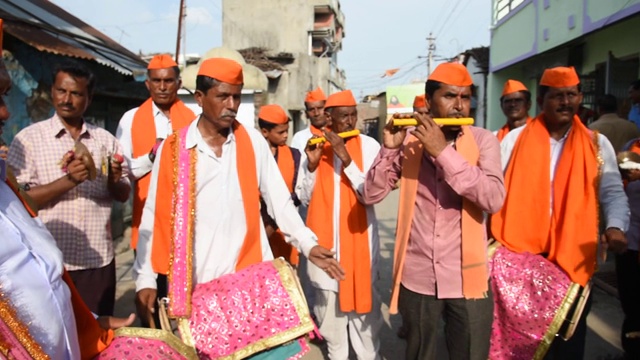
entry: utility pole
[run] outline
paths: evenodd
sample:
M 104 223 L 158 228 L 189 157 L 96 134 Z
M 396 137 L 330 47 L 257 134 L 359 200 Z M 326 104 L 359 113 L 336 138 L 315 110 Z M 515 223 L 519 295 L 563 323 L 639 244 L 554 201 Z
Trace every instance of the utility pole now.
M 182 31 L 182 23 L 184 16 L 185 0 L 181 0 L 180 3 L 179 17 L 177 35 L 176 45 L 175 58 L 176 63 L 177 63 L 179 59 L 180 47 Z
M 436 38 L 432 36 L 434 35 L 430 32 L 429 36 L 425 39 L 428 41 L 428 46 L 427 67 L 427 77 L 430 76 L 433 63 L 433 56 L 436 48 L 435 43 Z

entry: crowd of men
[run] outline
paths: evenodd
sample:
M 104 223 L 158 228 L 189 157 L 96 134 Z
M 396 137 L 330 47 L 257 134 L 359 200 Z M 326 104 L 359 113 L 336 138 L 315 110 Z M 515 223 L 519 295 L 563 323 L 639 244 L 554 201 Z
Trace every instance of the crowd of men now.
M 286 111 L 275 103 L 259 108 L 257 129 L 244 127 L 236 120 L 243 84 L 242 66 L 229 58 L 205 59 L 198 72 L 194 97 L 203 112 L 197 116 L 176 96 L 181 84 L 179 66 L 168 55 L 158 55 L 149 62 L 146 84 L 151 98 L 122 116 L 115 136 L 83 119 L 98 79 L 82 65 L 71 63 L 56 67 L 51 92 L 55 114 L 20 131 L 0 161 L 0 229 L 4 243 L 0 250 L 0 354 L 43 354 L 53 358 L 92 358 L 110 345 L 115 328 L 131 325 L 135 318 L 113 319 L 116 281 L 113 243 L 109 226 L 112 201 L 124 202 L 133 194 L 132 239 L 137 312 L 144 327 L 160 326 L 159 299 L 175 300 L 185 290 L 185 304 L 190 310 L 194 287 L 280 256 L 295 267 L 330 359 L 348 359 L 351 347 L 359 359 L 380 359 L 381 296 L 375 291 L 380 243 L 374 206 L 392 191 L 400 192 L 389 312 L 402 314 L 401 336 L 407 340 L 406 359 L 435 359 L 441 318 L 450 359 L 522 359 L 522 354 L 557 359 L 583 359 L 587 317 L 592 301 L 588 291 L 599 259 L 610 249 L 616 254 L 621 303 L 626 316 L 622 332 L 623 345 L 630 359 L 638 357 L 637 342 L 625 335 L 640 331 L 638 311 L 640 214 L 640 133 L 637 128 L 640 85 L 634 81 L 629 92 L 634 103 L 628 121 L 617 116 L 617 98 L 607 94 L 598 103 L 599 119 L 586 127 L 577 114 L 582 101 L 579 77 L 572 67 L 547 68 L 540 78 L 537 104 L 542 111 L 531 118 L 532 93 L 517 79 L 507 80 L 500 101 L 507 123 L 496 132 L 468 125 L 439 125 L 436 120 L 470 117 L 473 80 L 465 67 L 457 63 L 442 63 L 427 78 L 424 94 L 415 97 L 413 114 L 394 114 L 384 129 L 382 143 L 356 132 L 356 100 L 349 89 L 326 96 L 320 88 L 307 92 L 305 104 L 309 127 L 296 133 L 287 147 L 290 120 Z M 12 83 L 0 62 L 0 95 L 5 95 Z M 416 126 L 394 126 L 394 120 L 415 118 Z M 553 286 L 537 286 L 540 274 L 555 280 Z M 10 117 L 5 104 L 0 101 L 0 124 Z M 549 304 L 554 306 L 551 317 L 538 324 Z M 515 345 L 513 339 L 528 331 L 532 335 Z M 186 279 L 175 275 L 186 270 Z

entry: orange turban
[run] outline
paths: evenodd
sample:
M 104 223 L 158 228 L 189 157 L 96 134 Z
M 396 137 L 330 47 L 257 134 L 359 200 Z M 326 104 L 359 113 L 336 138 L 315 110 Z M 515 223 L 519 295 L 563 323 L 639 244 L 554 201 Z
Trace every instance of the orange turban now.
M 265 105 L 261 107 L 259 111 L 258 118 L 264 121 L 271 123 L 280 125 L 281 124 L 286 124 L 289 120 L 288 116 L 284 110 L 281 106 L 274 104 L 269 105 Z
M 547 86 L 551 87 L 560 88 L 575 86 L 579 84 L 580 80 L 574 68 L 572 67 L 554 67 L 556 68 L 546 69 L 543 74 L 540 81 L 540 86 Z
M 210 58 L 203 61 L 198 72 L 198 76 L 207 76 L 222 82 L 234 85 L 243 85 L 243 74 L 242 67 L 240 64 L 233 60 L 225 58 Z
M 413 107 L 415 108 L 424 107 L 428 106 L 426 104 L 425 95 L 423 94 L 421 95 L 419 95 L 414 98 Z
M 466 67 L 459 63 L 443 63 L 438 65 L 429 77 L 428 80 L 437 81 L 448 85 L 459 86 L 469 86 L 473 85 L 473 81 Z
M 149 70 L 170 68 L 178 66 L 178 65 L 169 54 L 161 54 L 159 55 L 155 55 L 151 60 L 148 65 L 147 69 Z
M 516 92 L 523 91 L 530 91 L 519 81 L 510 79 L 505 82 L 502 94 L 502 96 L 508 95 Z
M 320 87 L 318 87 L 314 90 L 308 92 L 304 101 L 307 102 L 327 101 L 327 98 L 323 91 Z
M 356 106 L 357 104 L 355 99 L 351 91 L 352 90 L 343 90 L 345 91 L 338 92 L 330 95 L 327 99 L 325 104 L 325 108 L 348 106 Z

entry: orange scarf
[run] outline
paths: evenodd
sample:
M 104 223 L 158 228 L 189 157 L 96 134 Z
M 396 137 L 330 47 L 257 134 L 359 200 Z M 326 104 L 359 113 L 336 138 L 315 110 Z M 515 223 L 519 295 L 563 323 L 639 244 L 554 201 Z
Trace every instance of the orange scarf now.
M 556 168 L 556 174 L 550 185 L 550 137 L 541 114 L 528 124 L 515 143 L 505 175 L 506 198 L 502 209 L 492 217 L 492 232 L 497 240 L 511 250 L 517 252 L 529 252 L 534 254 L 547 253 L 549 260 L 555 263 L 565 271 L 572 281 L 584 286 L 595 272 L 598 232 L 598 203 L 599 169 L 597 134 L 589 131 L 575 115 Z M 553 206 L 549 203 L 553 193 Z
M 309 128 L 312 135 L 324 136 L 323 135 L 322 129 L 318 128 L 311 124 L 310 124 Z
M 390 307 L 390 313 L 397 313 L 397 302 L 405 256 L 413 221 L 418 184 L 418 179 L 424 151 L 421 143 L 416 137 L 412 137 L 404 147 L 400 188 L 400 199 L 394 259 L 392 296 Z M 488 281 L 486 250 L 486 244 L 484 240 L 483 213 L 481 209 L 472 202 L 463 197 L 461 218 L 462 278 L 463 296 L 468 299 L 476 299 L 485 298 L 488 290 Z M 479 158 L 479 150 L 469 127 L 463 125 L 461 134 L 456 140 L 456 149 L 470 165 L 477 166 Z
M 274 258 L 283 257 L 292 265 L 298 265 L 298 251 L 292 246 L 286 242 L 283 233 L 279 230 L 275 231 L 269 239 L 269 242 Z M 277 164 L 290 193 L 292 193 L 294 189 L 295 163 L 290 147 L 284 145 L 278 147 L 278 153 Z
M 499 129 L 496 135 L 496 136 L 500 142 L 504 139 L 504 138 L 511 130 L 508 124 L 506 124 L 501 128 Z M 525 124 L 529 124 L 531 122 L 532 118 L 529 116 L 528 116 Z
M 496 135 L 499 141 L 501 142 L 504 138 L 510 131 L 508 124 L 505 124 L 504 126 L 499 129 Z
M 232 125 L 236 143 L 236 163 L 245 213 L 245 218 L 247 230 L 239 256 L 236 263 L 236 271 L 262 261 L 260 226 L 260 194 L 256 171 L 256 162 L 254 149 L 249 135 L 244 127 L 237 121 Z M 172 249 L 173 237 L 172 217 L 173 211 L 173 191 L 178 184 L 174 180 L 174 175 L 177 171 L 177 162 L 178 146 L 186 146 L 179 143 L 179 135 L 175 132 L 166 139 L 161 156 L 157 188 L 152 249 L 152 265 L 155 272 L 159 274 L 168 274 Z M 223 241 L 235 241 L 238 239 L 219 239 Z M 196 219 L 196 221 L 206 221 L 206 219 Z M 197 151 L 195 147 L 189 151 Z
M 156 140 L 156 133 L 152 103 L 154 102 L 149 97 L 139 108 L 136 112 L 133 119 L 131 131 L 132 145 L 132 157 L 135 158 L 148 154 L 155 144 Z M 151 177 L 149 172 L 137 180 L 134 190 L 132 217 L 132 222 L 131 245 L 132 249 L 136 249 L 138 238 L 138 233 L 145 201 L 146 200 Z M 186 126 L 195 119 L 196 115 L 180 100 L 176 100 L 171 107 L 170 112 L 170 118 L 173 131 L 177 131 L 181 128 Z
M 344 312 L 355 311 L 360 314 L 370 312 L 372 307 L 372 298 L 370 256 L 367 215 L 365 206 L 360 203 L 344 172 L 340 168 L 341 178 L 339 189 L 340 195 L 339 233 L 340 237 L 340 262 L 345 271 L 345 280 L 339 282 L 339 297 L 340 309 Z M 334 170 L 333 163 L 334 155 L 331 147 L 327 142 L 324 146 L 322 158 L 317 169 L 317 176 L 308 211 L 307 222 L 308 226 L 318 237 L 319 245 L 330 249 L 334 247 L 333 211 L 334 207 Z M 346 148 L 352 159 L 359 169 L 363 169 L 361 137 L 357 136 L 346 141 Z

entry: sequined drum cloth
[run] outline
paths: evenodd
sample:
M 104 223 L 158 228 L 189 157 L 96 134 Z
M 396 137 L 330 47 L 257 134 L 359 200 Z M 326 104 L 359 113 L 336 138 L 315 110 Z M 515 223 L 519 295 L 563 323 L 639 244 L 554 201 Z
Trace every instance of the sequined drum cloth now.
M 98 360 L 115 359 L 140 360 L 194 360 L 198 359 L 197 355 L 193 348 L 186 346 L 178 337 L 167 331 L 156 329 L 134 328 L 122 328 L 115 331 L 115 336 L 111 344 L 101 353 L 94 359 Z
M 291 268 L 283 259 L 279 258 L 250 266 L 236 273 L 223 276 L 208 283 L 196 285 L 192 298 L 192 314 L 189 321 L 190 336 L 201 358 L 219 359 L 217 358 L 241 359 L 271 348 L 288 343 L 293 340 L 300 341 L 302 354 L 308 350 L 303 336 L 314 330 L 314 324 L 310 317 L 307 306 L 294 273 Z M 300 358 L 300 353 L 285 358 Z M 184 340 L 186 334 L 181 334 Z
M 528 253 L 514 253 L 501 246 L 496 251 L 491 261 L 491 284 L 494 297 L 494 319 L 492 329 L 490 353 L 489 358 L 493 360 L 506 360 L 542 358 L 548 349 L 564 317 L 558 310 L 566 308 L 565 298 L 572 283 L 566 274 L 559 268 L 541 256 Z

